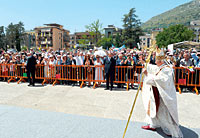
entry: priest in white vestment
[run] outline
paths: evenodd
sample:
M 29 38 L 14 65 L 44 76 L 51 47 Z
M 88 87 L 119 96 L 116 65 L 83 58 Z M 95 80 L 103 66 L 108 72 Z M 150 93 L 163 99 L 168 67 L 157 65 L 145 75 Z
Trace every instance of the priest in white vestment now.
M 156 65 L 152 65 L 148 64 L 146 69 L 142 70 L 145 75 L 145 77 L 143 83 L 142 93 L 143 101 L 146 112 L 146 122 L 149 124 L 146 126 L 142 126 L 143 129 L 156 131 L 156 128 L 161 127 L 161 128 L 166 135 L 171 136 L 175 138 L 182 138 L 183 136 L 179 126 L 177 107 L 176 88 L 175 89 L 174 78 L 173 69 L 169 65 L 165 64 L 165 59 L 164 52 L 160 50 L 156 53 Z

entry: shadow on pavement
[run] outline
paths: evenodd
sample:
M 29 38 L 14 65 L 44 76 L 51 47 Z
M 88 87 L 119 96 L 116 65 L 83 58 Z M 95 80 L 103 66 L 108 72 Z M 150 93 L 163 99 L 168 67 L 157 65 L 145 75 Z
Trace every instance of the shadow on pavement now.
M 194 131 L 188 128 L 181 126 L 180 127 L 180 128 L 183 134 L 184 138 L 199 138 L 198 134 Z
M 199 138 L 198 134 L 194 131 L 188 128 L 181 126 L 180 125 L 181 132 L 182 130 L 183 136 L 185 138 Z M 162 130 L 163 129 L 160 128 L 156 129 L 157 133 L 163 137 L 166 138 L 170 138 L 170 137 L 165 135 Z
M 37 84 L 34 86 L 30 86 L 33 87 L 45 87 L 47 85 Z

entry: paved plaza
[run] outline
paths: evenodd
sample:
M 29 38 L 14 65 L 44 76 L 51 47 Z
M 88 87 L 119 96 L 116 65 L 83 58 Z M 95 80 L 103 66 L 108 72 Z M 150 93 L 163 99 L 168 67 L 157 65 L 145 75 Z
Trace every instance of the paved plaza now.
M 114 91 L 104 91 L 104 88 L 91 89 L 87 87 L 83 88 L 67 86 L 53 86 L 49 85 L 43 86 L 40 84 L 36 84 L 36 87 L 28 87 L 26 83 L 17 84 L 13 83 L 8 84 L 4 82 L 0 82 L 0 138 L 118 138 L 122 137 L 131 106 L 137 90 L 130 90 L 130 91 L 114 89 Z M 183 131 L 184 137 L 192 138 L 199 137 L 200 131 L 200 120 L 199 118 L 200 114 L 199 109 L 200 97 L 192 92 L 180 94 L 177 93 L 178 103 L 178 110 L 181 129 Z M 149 137 L 156 138 L 165 137 L 159 129 L 155 132 L 145 131 L 141 129 L 141 125 L 145 124 L 144 120 L 145 114 L 140 93 L 138 98 L 126 137 L 129 138 L 133 138 Z

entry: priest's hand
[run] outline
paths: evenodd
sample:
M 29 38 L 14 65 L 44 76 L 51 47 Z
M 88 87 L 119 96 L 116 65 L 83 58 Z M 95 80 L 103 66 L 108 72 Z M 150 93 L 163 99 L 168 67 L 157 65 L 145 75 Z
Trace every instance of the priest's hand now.
M 143 69 L 142 73 L 146 75 L 147 77 L 148 72 L 147 74 L 147 69 Z

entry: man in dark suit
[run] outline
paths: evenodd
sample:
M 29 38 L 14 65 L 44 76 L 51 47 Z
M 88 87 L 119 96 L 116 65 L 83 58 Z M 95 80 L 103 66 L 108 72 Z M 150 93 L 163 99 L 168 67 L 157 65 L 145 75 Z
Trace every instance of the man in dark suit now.
M 112 92 L 113 86 L 113 82 L 115 78 L 115 69 L 116 61 L 113 57 L 113 53 L 108 53 L 108 57 L 106 57 L 104 61 L 105 67 L 106 81 L 106 89 L 104 90 L 109 90 L 109 81 L 111 85 L 110 91 L 111 90 Z
M 28 87 L 29 86 L 32 86 L 30 85 L 35 86 L 35 73 L 36 63 L 37 65 L 36 58 L 33 56 L 33 52 L 32 52 L 30 57 L 28 58 L 27 63 L 26 70 L 27 68 L 27 75 L 29 83 Z M 32 77 L 32 81 L 30 75 L 30 73 Z

